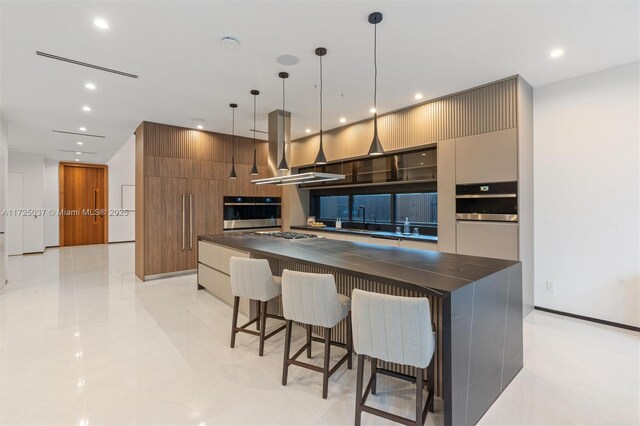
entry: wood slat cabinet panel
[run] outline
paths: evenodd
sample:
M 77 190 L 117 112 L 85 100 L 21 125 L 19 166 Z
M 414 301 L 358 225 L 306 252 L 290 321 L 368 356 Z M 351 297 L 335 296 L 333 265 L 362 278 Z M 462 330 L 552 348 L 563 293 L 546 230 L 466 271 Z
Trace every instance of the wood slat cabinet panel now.
M 163 261 L 162 257 L 163 251 L 164 219 L 162 213 L 163 209 L 162 202 L 162 179 L 159 177 L 153 177 L 149 176 L 144 178 L 145 192 L 144 190 L 145 206 L 145 217 L 144 221 L 145 237 L 145 262 L 146 262 L 144 275 L 155 275 L 163 272 Z
M 142 190 L 137 192 L 136 208 L 140 212 L 136 226 L 145 231 L 136 234 L 136 248 L 136 275 L 142 279 L 151 275 L 197 269 L 197 239 L 199 235 L 223 233 L 223 199 L 224 195 L 237 196 L 282 196 L 281 188 L 269 185 L 258 186 L 251 183 L 250 169 L 253 162 L 253 138 L 236 137 L 235 153 L 237 179 L 233 181 L 228 178 L 231 168 L 232 140 L 229 135 L 199 131 L 155 123 L 143 122 L 136 131 L 136 183 Z M 268 165 L 268 142 L 256 141 L 257 162 L 261 178 L 270 176 Z M 182 205 L 185 194 L 185 229 L 183 233 Z

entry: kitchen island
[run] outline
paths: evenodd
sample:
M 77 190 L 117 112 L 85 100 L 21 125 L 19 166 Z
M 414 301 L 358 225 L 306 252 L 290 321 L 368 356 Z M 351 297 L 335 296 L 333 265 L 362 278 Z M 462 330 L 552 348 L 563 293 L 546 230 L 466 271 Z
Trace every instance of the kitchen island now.
M 430 298 L 431 312 L 438 338 L 435 359 L 435 377 L 426 379 L 435 381 L 436 395 L 444 400 L 444 423 L 459 425 L 475 424 L 521 369 L 523 364 L 522 331 L 522 272 L 520 262 L 383 246 L 371 244 L 316 238 L 286 240 L 258 234 L 224 234 L 199 237 L 199 286 L 217 288 L 221 295 L 228 285 L 228 259 L 233 255 L 268 259 L 274 275 L 280 275 L 284 269 L 321 273 L 333 273 L 339 292 L 349 296 L 354 288 L 387 294 Z M 412 368 L 382 362 L 380 367 L 407 376 L 415 375 Z M 343 343 L 346 336 L 346 324 L 340 323 L 334 331 L 335 338 Z M 217 282 L 205 282 L 204 273 L 210 274 L 209 269 L 213 269 Z

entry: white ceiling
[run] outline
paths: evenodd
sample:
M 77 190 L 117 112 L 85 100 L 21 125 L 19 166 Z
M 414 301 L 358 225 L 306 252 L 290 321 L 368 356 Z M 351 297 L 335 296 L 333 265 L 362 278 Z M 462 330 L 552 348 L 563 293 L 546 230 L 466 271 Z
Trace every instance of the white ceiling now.
M 253 119 L 251 89 L 259 88 L 257 128 L 267 130 L 266 114 L 281 104 L 281 82 L 276 73 L 286 69 L 291 75 L 287 83 L 287 109 L 292 111 L 292 136 L 303 136 L 305 128 L 318 129 L 318 61 L 313 49 L 322 45 L 329 50 L 324 60 L 325 128 L 336 127 L 343 112 L 339 94 L 344 93 L 344 114 L 351 122 L 368 116 L 372 101 L 373 72 L 372 57 L 373 27 L 365 20 L 370 12 L 380 9 L 385 15 L 379 27 L 379 112 L 384 112 L 414 103 L 414 93 L 422 92 L 425 100 L 519 73 L 536 86 L 639 60 L 639 1 L 388 1 L 234 1 L 1 1 L 0 111 L 9 124 L 9 144 L 12 149 L 46 154 L 48 158 L 69 160 L 77 156 L 56 151 L 60 149 L 77 149 L 76 140 L 85 141 L 82 150 L 99 152 L 82 160 L 106 163 L 143 120 L 195 127 L 192 117 L 206 118 L 205 130 L 231 132 L 229 102 L 238 102 L 236 130 L 249 137 Z M 35 56 L 38 50 L 140 75 L 137 80 Z M 75 131 L 84 125 L 90 133 L 106 135 L 104 140 L 51 133 L 52 129 Z M 225 49 L 218 40 L 230 34 L 242 42 L 236 50 Z M 275 62 L 282 53 L 299 56 L 299 64 L 286 67 Z M 102 32 L 92 24 L 96 16 L 108 20 L 111 29 Z M 558 46 L 567 52 L 561 59 L 550 60 L 549 51 Z M 97 90 L 90 92 L 83 87 L 88 80 L 96 84 Z M 85 114 L 81 106 L 90 105 L 94 111 Z

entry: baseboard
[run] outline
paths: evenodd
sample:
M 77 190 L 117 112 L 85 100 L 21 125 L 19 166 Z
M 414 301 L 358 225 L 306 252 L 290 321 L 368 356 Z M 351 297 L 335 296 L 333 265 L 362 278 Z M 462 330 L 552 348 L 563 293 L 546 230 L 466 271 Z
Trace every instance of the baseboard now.
M 640 327 L 638 327 L 626 324 L 609 321 L 571 313 L 551 309 L 538 306 L 534 306 L 534 309 L 537 310 L 550 313 L 569 317 L 600 324 L 615 327 L 637 332 L 640 332 Z
M 136 241 L 134 240 L 128 240 L 126 241 L 116 241 L 110 242 L 107 244 L 112 244 L 129 243 L 133 243 Z

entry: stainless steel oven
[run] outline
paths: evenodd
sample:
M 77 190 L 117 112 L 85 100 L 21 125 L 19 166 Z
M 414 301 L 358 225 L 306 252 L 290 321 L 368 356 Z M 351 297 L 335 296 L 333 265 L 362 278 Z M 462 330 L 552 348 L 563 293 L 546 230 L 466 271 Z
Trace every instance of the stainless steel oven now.
M 228 196 L 224 198 L 223 212 L 224 224 L 223 226 L 224 230 L 254 229 L 259 228 L 269 228 L 281 226 L 281 199 L 278 197 L 254 197 Z
M 518 222 L 517 203 L 517 182 L 498 182 L 496 183 L 485 183 L 456 185 L 456 216 L 457 220 L 479 221 Z

